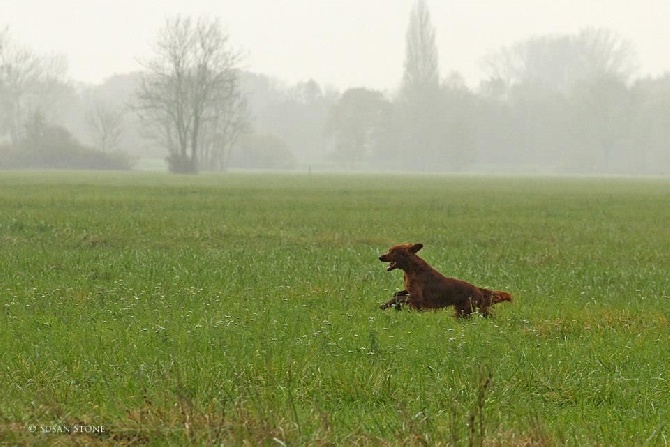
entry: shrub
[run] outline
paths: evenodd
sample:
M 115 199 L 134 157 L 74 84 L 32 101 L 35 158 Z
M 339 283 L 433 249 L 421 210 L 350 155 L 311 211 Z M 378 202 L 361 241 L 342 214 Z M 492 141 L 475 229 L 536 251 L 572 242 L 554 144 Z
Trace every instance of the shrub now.
M 169 172 L 179 174 L 196 174 L 198 171 L 197 163 L 190 157 L 186 155 L 176 154 L 174 153 L 166 158 L 168 165 Z
M 83 145 L 76 140 L 66 129 L 58 126 L 46 126 L 34 132 L 29 128 L 26 138 L 18 144 L 0 146 L 0 169 L 79 169 L 102 170 L 131 170 L 137 160 L 124 152 L 118 151 L 106 153 Z

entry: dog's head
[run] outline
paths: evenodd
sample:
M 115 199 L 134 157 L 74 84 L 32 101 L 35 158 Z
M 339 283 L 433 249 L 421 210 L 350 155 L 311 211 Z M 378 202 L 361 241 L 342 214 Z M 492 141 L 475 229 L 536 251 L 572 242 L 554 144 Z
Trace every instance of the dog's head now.
M 497 291 L 493 293 L 493 298 L 492 302 L 495 304 L 505 301 L 507 301 L 511 302 L 512 298 L 510 294 L 506 292 L 501 291 Z
M 390 263 L 387 269 L 389 271 L 396 269 L 396 268 L 403 269 L 409 265 L 411 257 L 417 253 L 423 246 L 423 244 L 404 244 L 391 247 L 388 252 L 378 257 L 381 262 L 386 262 Z

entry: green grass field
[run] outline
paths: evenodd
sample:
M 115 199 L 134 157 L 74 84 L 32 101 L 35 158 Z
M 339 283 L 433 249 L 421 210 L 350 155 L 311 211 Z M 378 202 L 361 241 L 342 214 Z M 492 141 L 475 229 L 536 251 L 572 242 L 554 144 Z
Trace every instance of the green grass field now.
M 670 180 L 523 178 L 462 176 L 212 175 L 185 177 L 160 174 L 69 173 L 4 173 L 0 173 L 0 384 L 0 444 L 55 445 L 347 445 L 514 446 L 585 445 L 658 446 L 670 443 Z M 495 306 L 493 319 L 454 320 L 451 310 L 434 312 L 380 311 L 377 306 L 402 287 L 402 272 L 388 272 L 376 258 L 391 245 L 403 242 L 423 242 L 422 256 L 444 274 L 512 293 L 516 301 Z

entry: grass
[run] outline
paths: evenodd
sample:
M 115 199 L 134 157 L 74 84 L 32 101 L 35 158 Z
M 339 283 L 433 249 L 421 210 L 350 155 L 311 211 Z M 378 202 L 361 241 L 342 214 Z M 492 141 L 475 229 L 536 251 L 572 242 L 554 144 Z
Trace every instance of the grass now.
M 514 445 L 667 445 L 670 434 L 669 338 L 670 298 L 670 181 L 661 179 L 520 178 L 459 176 L 206 175 L 190 177 L 149 174 L 0 173 L 0 346 L 0 444 L 171 445 Z M 401 284 L 401 273 L 386 272 L 376 256 L 398 242 L 423 242 L 422 256 L 445 274 L 511 292 L 516 301 L 495 306 L 495 318 L 456 321 L 448 311 L 418 313 L 377 310 Z

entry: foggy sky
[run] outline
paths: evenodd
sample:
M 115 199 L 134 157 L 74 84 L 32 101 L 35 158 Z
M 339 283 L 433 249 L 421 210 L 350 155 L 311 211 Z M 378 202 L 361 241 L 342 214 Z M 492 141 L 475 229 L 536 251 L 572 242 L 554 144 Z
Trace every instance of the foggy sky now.
M 404 37 L 413 0 L 25 0 L 0 0 L 0 26 L 8 26 L 13 38 L 40 54 L 61 54 L 67 56 L 70 79 L 98 84 L 111 75 L 139 69 L 138 58 L 147 57 L 158 30 L 165 18 L 176 14 L 193 15 L 217 15 L 228 28 L 234 45 L 247 53 L 244 69 L 280 78 L 291 83 L 309 79 L 341 89 L 358 86 L 388 90 L 396 87 L 401 77 L 404 57 Z M 658 75 L 670 69 L 670 52 L 667 48 L 670 36 L 667 20 L 670 15 L 670 2 L 665 0 L 534 0 L 427 0 L 436 30 L 442 77 L 452 71 L 460 71 L 472 87 L 484 76 L 480 69 L 481 58 L 489 52 L 534 35 L 573 33 L 587 26 L 611 28 L 634 43 L 640 68 L 635 76 Z

